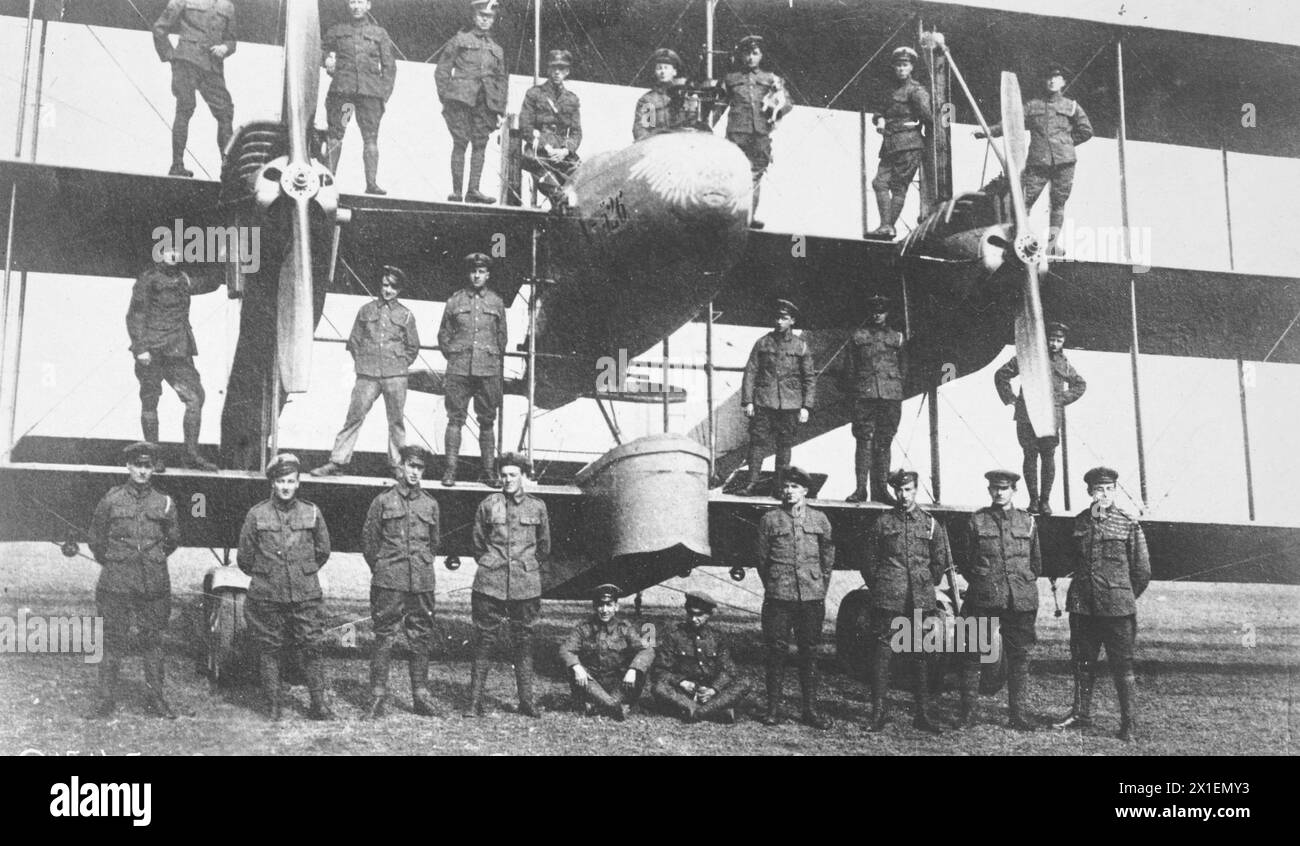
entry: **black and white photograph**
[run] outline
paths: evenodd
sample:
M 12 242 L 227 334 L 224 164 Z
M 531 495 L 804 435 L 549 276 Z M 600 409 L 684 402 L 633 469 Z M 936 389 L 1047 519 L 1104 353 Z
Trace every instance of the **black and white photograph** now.
M 285 0 L 0 0 L 0 302 L 0 756 L 1079 756 L 1112 758 L 1288 756 L 1300 753 L 1300 426 L 1300 8 L 1281 0 Z M 1199 803 L 1175 766 L 1115 790 L 1114 808 Z M 1250 786 L 1224 768 L 1215 798 L 1181 814 L 1250 817 Z M 94 785 L 71 785 L 49 807 L 75 817 Z

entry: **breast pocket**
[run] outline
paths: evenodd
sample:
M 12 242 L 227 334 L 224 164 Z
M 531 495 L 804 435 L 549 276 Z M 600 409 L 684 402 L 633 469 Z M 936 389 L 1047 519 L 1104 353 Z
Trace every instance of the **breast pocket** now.
M 534 543 L 541 523 L 540 515 L 534 514 L 524 514 L 519 517 L 519 526 L 527 541 L 530 545 Z M 531 572 L 538 570 L 540 566 L 535 554 L 530 554 L 524 557 L 522 563 L 526 571 Z

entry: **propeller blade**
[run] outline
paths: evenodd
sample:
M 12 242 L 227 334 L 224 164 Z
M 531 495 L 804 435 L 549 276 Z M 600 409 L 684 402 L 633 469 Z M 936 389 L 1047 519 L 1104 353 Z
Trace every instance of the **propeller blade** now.
M 310 165 L 309 131 L 316 111 L 321 53 L 318 3 L 308 0 L 289 0 L 285 9 L 285 63 L 283 119 L 289 134 L 289 161 L 294 164 Z
M 315 323 L 313 316 L 312 275 L 309 207 L 310 199 L 303 197 L 296 201 L 291 245 L 281 265 L 278 293 L 277 334 L 277 359 L 280 375 L 281 389 L 289 393 L 302 393 L 308 390 Z
M 1021 182 L 1021 174 L 1027 154 L 1027 142 L 1020 88 L 1015 74 L 1003 71 L 1001 79 L 1001 105 L 1005 169 L 1011 193 L 1015 228 L 1013 248 L 1023 267 L 1020 309 L 1015 321 L 1015 340 L 1021 390 L 1032 428 L 1038 438 L 1058 436 L 1051 362 L 1047 347 L 1039 281 L 1039 247 L 1037 238 L 1031 229 Z

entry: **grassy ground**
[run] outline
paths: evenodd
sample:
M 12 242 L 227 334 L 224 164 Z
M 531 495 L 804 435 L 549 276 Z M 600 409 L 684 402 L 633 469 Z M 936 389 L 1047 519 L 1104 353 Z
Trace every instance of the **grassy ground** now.
M 1143 743 L 1130 747 L 1112 738 L 1119 719 L 1111 681 L 1103 675 L 1094 703 L 1095 728 L 1087 733 L 1042 731 L 1028 736 L 1005 729 L 1005 693 L 981 699 L 983 725 L 935 738 L 914 731 L 905 717 L 909 694 L 893 691 L 899 721 L 879 737 L 863 731 L 869 710 L 866 686 L 840 672 L 829 644 L 838 598 L 861 583 L 856 573 L 836 573 L 828 606 L 827 642 L 821 653 L 823 710 L 837 722 L 833 731 L 819 732 L 793 724 L 768 729 L 749 718 L 734 726 L 686 725 L 656 714 L 634 712 L 626 723 L 580 716 L 568 709 L 565 674 L 552 646 L 587 611 L 582 603 L 546 603 L 538 635 L 539 693 L 551 708 L 539 721 L 514 715 L 513 673 L 508 661 L 495 664 L 488 683 L 489 715 L 476 721 L 458 715 L 469 673 L 469 591 L 474 565 L 439 574 L 439 648 L 431 673 L 432 692 L 447 708 L 443 718 L 413 716 L 404 663 L 395 663 L 391 685 L 396 701 L 387 720 L 368 724 L 358 719 L 367 690 L 369 622 L 356 626 L 356 646 L 332 646 L 328 666 L 339 721 L 327 725 L 306 720 L 306 689 L 292 687 L 294 710 L 282 725 L 271 727 L 260 714 L 260 697 L 252 684 L 233 684 L 213 694 L 206 678 L 196 674 L 190 629 L 202 573 L 216 562 L 206 550 L 185 550 L 172 557 L 174 604 L 167 649 L 168 694 L 172 703 L 195 714 L 170 723 L 144 713 L 142 675 L 137 659 L 125 662 L 122 707 L 112 721 L 84 721 L 95 683 L 96 668 L 71 655 L 0 654 L 0 755 L 35 750 L 47 754 L 805 754 L 1101 754 L 1297 754 L 1296 667 L 1300 652 L 1300 588 L 1255 585 L 1156 583 L 1139 604 L 1138 670 Z M 0 545 L 0 615 L 92 614 L 96 565 L 84 558 L 66 559 L 51 545 Z M 728 634 L 742 671 L 758 682 L 763 672 L 754 576 L 737 585 L 711 568 L 645 592 L 643 617 L 661 625 L 679 619 L 682 589 L 704 588 L 724 603 L 713 623 Z M 1071 692 L 1066 618 L 1054 618 L 1048 583 L 1043 582 L 1030 709 L 1037 714 L 1058 714 L 1068 705 Z M 338 555 L 325 568 L 331 613 L 339 624 L 366 620 L 367 572 L 358 555 Z M 954 717 L 955 692 L 937 698 L 940 719 Z M 787 679 L 788 707 L 798 707 L 794 668 Z

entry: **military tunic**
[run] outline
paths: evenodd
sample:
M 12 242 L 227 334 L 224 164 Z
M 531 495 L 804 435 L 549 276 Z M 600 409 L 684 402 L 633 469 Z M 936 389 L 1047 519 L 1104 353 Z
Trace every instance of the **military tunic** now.
M 377 299 L 362 305 L 357 314 L 346 346 L 354 359 L 356 378 L 343 427 L 336 438 L 329 461 L 339 465 L 349 464 L 365 419 L 377 398 L 383 395 L 389 431 L 389 464 L 400 464 L 400 449 L 405 443 L 404 408 L 408 383 L 408 370 L 419 354 L 420 342 L 415 318 L 411 311 L 395 299 L 391 301 Z
M 506 112 L 508 79 L 502 47 L 488 34 L 475 29 L 461 31 L 446 44 L 439 57 L 435 73 L 436 90 L 444 108 L 444 117 L 454 140 L 461 143 L 472 142 L 482 145 L 497 125 L 497 118 Z
M 969 582 L 964 613 L 969 616 L 998 616 L 1008 659 L 1015 661 L 1027 659 L 1029 647 L 1035 642 L 1034 628 L 1038 606 L 1037 580 L 1042 571 L 1039 541 L 1035 520 L 1027 512 L 1013 507 L 1003 509 L 990 506 L 980 509 L 971 516 L 966 530 L 965 557 L 959 560 L 958 569 Z M 978 660 L 978 653 L 971 652 L 970 660 Z
M 787 101 L 771 120 L 763 112 L 763 99 L 783 85 L 780 78 L 769 71 L 758 69 L 747 69 L 727 74 L 720 84 L 721 92 L 729 109 L 726 134 L 728 140 L 740 147 L 750 161 L 753 180 L 758 181 L 772 161 L 770 136 L 778 120 L 793 108 Z
M 326 101 L 328 131 L 330 139 L 340 142 L 347 131 L 342 111 L 345 104 L 353 104 L 363 140 L 372 144 L 377 141 L 379 126 L 386 104 L 394 89 L 397 70 L 396 51 L 386 30 L 382 27 L 367 21 L 347 21 L 330 26 L 322 40 L 322 52 L 326 55 L 334 53 L 335 65 Z
M 445 395 L 449 429 L 458 433 L 465 422 L 471 397 L 481 433 L 493 430 L 503 391 L 503 357 L 507 342 L 507 329 L 505 305 L 497 293 L 486 287 L 481 289 L 464 288 L 452 295 L 446 303 L 438 335 L 439 346 L 447 361 Z
M 1087 388 L 1086 380 L 1076 371 L 1063 353 L 1050 353 L 1054 404 L 1058 431 L 1064 424 L 1064 406 L 1073 403 L 1083 396 Z M 1030 423 L 1023 393 L 1012 395 L 1011 379 L 1019 374 L 1018 359 L 1013 357 L 995 372 L 995 384 L 999 397 L 1004 404 L 1015 403 L 1015 418 L 1017 425 L 1017 436 L 1023 448 L 1038 440 Z M 1053 443 L 1058 439 L 1052 438 Z
M 473 586 L 473 591 L 503 600 L 526 600 L 541 597 L 541 562 L 550 552 L 549 519 L 545 503 L 523 492 L 517 498 L 498 492 L 485 498 L 477 510 L 474 526 L 474 546 L 478 567 Z
M 370 505 L 362 531 L 362 553 L 372 572 L 371 589 L 371 614 L 377 641 L 388 644 L 396 636 L 398 625 L 403 624 L 408 641 L 413 647 L 427 651 L 432 644 L 436 581 L 434 563 L 440 540 L 438 503 L 418 487 L 409 487 L 399 481 L 395 486 L 377 496 Z
M 578 96 L 569 89 L 548 81 L 531 88 L 526 92 L 520 112 L 520 132 L 525 145 L 521 166 L 540 178 L 550 173 L 557 184 L 562 184 L 569 177 L 580 162 L 577 151 L 582 139 L 580 104 Z M 550 158 L 543 147 L 562 148 L 568 151 L 563 158 Z M 534 132 L 538 133 L 535 147 L 533 143 Z
M 1031 136 L 1022 181 L 1026 207 L 1031 209 L 1046 185 L 1051 182 L 1050 213 L 1049 220 L 1053 235 L 1063 224 L 1064 207 L 1072 191 L 1076 157 L 1075 146 L 1089 140 L 1093 134 L 1091 122 L 1080 104 L 1057 91 L 1046 98 L 1035 98 L 1025 103 L 1025 125 Z M 1001 124 L 991 127 L 991 134 L 996 137 L 1002 133 Z
M 1067 610 L 1070 614 L 1071 646 L 1076 659 L 1089 663 L 1097 661 L 1103 644 L 1111 663 L 1131 662 L 1136 631 L 1136 602 L 1149 584 L 1151 573 L 1146 540 L 1139 521 L 1113 504 L 1104 510 L 1086 509 L 1075 516 L 1072 530 L 1070 563 L 1072 579 L 1067 596 Z
M 783 664 L 792 630 L 802 661 L 811 662 L 812 650 L 820 640 L 825 613 L 826 590 L 834 565 L 835 553 L 830 524 L 824 513 L 801 503 L 793 509 L 782 507 L 767 511 L 759 521 L 757 551 L 758 573 L 764 586 L 764 598 L 761 610 L 761 625 L 769 664 Z
M 880 149 L 880 165 L 871 186 L 880 199 L 882 222 L 891 226 L 902 211 L 908 189 L 922 161 L 924 144 L 923 127 L 932 124 L 931 105 L 928 90 L 913 79 L 909 78 L 891 91 L 887 101 L 879 106 L 876 113 L 876 120 L 883 123 L 883 137 Z
M 91 521 L 89 545 L 95 559 L 101 566 L 96 592 L 99 613 L 104 619 L 104 646 L 107 658 L 111 660 L 127 647 L 131 615 L 135 614 L 140 630 L 142 647 L 147 651 L 159 648 L 169 617 L 171 594 L 167 558 L 179 546 L 180 540 L 176 507 L 172 499 L 151 486 L 138 487 L 130 482 L 111 489 L 97 504 Z
M 896 508 L 881 515 L 871 530 L 868 539 L 868 564 L 860 572 L 869 591 L 872 608 L 897 614 L 910 614 L 914 608 L 931 611 L 935 604 L 935 587 L 953 564 L 946 528 L 931 515 L 916 506 L 909 509 Z
M 682 125 L 684 116 L 673 105 L 669 85 L 659 85 L 644 93 L 636 103 L 632 130 L 634 141 L 639 141 L 653 134 L 670 131 Z
M 755 343 L 747 362 L 742 383 L 742 405 L 753 404 L 759 408 L 795 411 L 812 407 L 815 389 L 816 374 L 811 349 L 803 338 L 791 332 L 783 336 L 777 331 L 772 331 Z
M 290 642 L 311 656 L 324 637 L 324 602 L 317 572 L 330 558 L 330 538 L 323 515 L 314 503 L 298 498 L 284 504 L 273 497 L 262 501 L 249 510 L 240 532 L 237 564 L 251 578 L 246 611 L 251 638 L 265 650 L 278 650 L 284 642 L 284 630 L 288 628 Z

